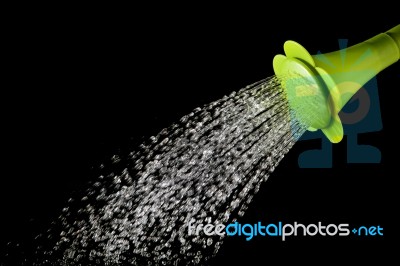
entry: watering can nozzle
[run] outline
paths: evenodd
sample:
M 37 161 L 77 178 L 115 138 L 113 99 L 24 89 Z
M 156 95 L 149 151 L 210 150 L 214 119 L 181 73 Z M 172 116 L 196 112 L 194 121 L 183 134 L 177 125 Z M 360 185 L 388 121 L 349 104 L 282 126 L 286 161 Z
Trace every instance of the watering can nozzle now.
M 400 57 L 400 25 L 397 26 L 366 41 L 344 49 L 329 53 L 312 55 L 301 45 L 293 41 L 286 41 L 284 45 L 285 55 L 276 55 L 273 60 L 274 71 L 285 91 L 289 105 L 299 120 L 307 125 L 310 131 L 321 130 L 332 143 L 339 143 L 343 137 L 343 127 L 338 114 L 343 107 L 357 91 L 382 70 L 398 61 Z

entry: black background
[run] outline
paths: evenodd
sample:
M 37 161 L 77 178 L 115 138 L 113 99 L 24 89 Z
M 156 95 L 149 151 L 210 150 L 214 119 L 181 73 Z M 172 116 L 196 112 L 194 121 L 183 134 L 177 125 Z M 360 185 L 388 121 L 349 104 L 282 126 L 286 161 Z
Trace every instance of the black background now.
M 399 23 L 394 19 L 369 19 L 372 9 L 363 15 L 355 16 L 344 11 L 333 16 L 322 12 L 298 15 L 290 22 L 285 8 L 269 8 L 236 11 L 189 8 L 184 11 L 167 12 L 162 8 L 124 10 L 103 8 L 101 12 L 94 8 L 71 12 L 56 9 L 44 14 L 32 13 L 27 20 L 20 14 L 7 20 L 11 35 L 6 38 L 11 47 L 5 52 L 12 59 L 6 66 L 5 92 L 2 97 L 2 155 L 0 248 L 4 248 L 7 242 L 22 243 L 20 249 L 29 253 L 32 237 L 46 229 L 51 221 L 56 217 L 74 191 L 82 190 L 94 176 L 92 170 L 115 153 L 131 150 L 143 140 L 158 132 L 192 110 L 272 74 L 272 57 L 281 52 L 284 41 L 291 39 L 298 41 L 312 53 L 337 50 L 339 38 L 348 38 L 351 45 L 385 31 Z M 378 83 L 383 125 L 383 131 L 361 135 L 358 141 L 378 147 L 382 153 L 382 162 L 378 164 L 346 164 L 346 142 L 333 146 L 333 169 L 299 169 L 297 162 L 298 155 L 306 149 L 318 147 L 319 141 L 300 142 L 294 147 L 258 193 L 242 221 L 246 222 L 265 222 L 348 223 L 356 225 L 379 225 L 384 227 L 384 236 L 367 238 L 334 238 L 302 237 L 282 242 L 278 239 L 257 238 L 247 243 L 243 238 L 229 238 L 213 261 L 214 265 L 233 264 L 242 258 L 261 265 L 270 260 L 309 262 L 336 259 L 341 262 L 375 259 L 384 260 L 391 254 L 390 244 L 398 230 L 389 224 L 398 208 L 394 174 L 389 172 L 397 167 L 389 153 L 395 153 L 395 131 L 390 130 L 396 101 L 392 92 L 399 87 L 398 63 L 379 74 Z M 276 13 L 281 13 L 278 20 L 271 16 Z

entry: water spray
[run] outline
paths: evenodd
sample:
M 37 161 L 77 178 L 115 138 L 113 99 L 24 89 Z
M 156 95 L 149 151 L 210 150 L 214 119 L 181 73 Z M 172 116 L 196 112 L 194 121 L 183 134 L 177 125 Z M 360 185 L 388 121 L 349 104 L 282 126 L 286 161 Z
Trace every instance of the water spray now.
M 243 215 L 262 185 L 305 131 L 321 129 L 332 142 L 339 142 L 343 136 L 343 129 L 338 114 L 354 93 L 370 79 L 385 68 L 399 60 L 400 38 L 400 25 L 387 32 L 362 43 L 340 51 L 312 56 L 298 43 L 291 41 L 285 43 L 284 48 L 286 55 L 276 55 L 273 64 L 276 75 L 254 83 L 238 91 L 195 110 L 144 143 L 127 155 L 113 157 L 106 168 L 101 167 L 101 174 L 85 192 L 82 198 L 70 199 L 67 205 L 49 230 L 34 239 L 40 244 L 33 252 L 33 265 L 189 265 L 195 265 L 207 262 L 216 255 L 223 242 L 220 233 L 210 234 L 196 228 L 208 228 L 212 225 L 228 225 Z
M 313 131 L 320 129 L 333 144 L 341 141 L 343 137 L 343 127 L 338 114 L 343 107 L 359 89 L 380 72 L 400 59 L 400 24 L 385 33 L 381 33 L 370 39 L 350 47 L 330 53 L 312 55 L 299 43 L 292 41 L 286 41 L 284 45 L 285 56 L 278 54 L 273 58 L 273 66 L 275 73 L 280 79 L 286 93 L 289 104 L 296 114 L 297 118 L 303 121 L 309 126 L 308 130 Z

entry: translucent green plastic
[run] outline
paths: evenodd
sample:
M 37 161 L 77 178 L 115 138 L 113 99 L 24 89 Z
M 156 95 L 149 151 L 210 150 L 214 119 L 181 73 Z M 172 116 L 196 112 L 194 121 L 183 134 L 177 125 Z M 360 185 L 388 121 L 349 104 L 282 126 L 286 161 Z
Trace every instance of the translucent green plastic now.
M 310 126 L 309 130 L 321 129 L 328 139 L 333 143 L 340 142 L 343 137 L 343 128 L 338 113 L 354 94 L 372 78 L 380 72 L 400 59 L 400 24 L 387 32 L 378 35 L 366 41 L 342 50 L 324 54 L 310 55 L 304 47 L 293 41 L 287 41 L 284 45 L 285 55 L 276 55 L 273 61 L 273 67 L 276 75 L 281 79 L 282 85 L 285 89 L 289 104 L 296 113 L 298 118 Z

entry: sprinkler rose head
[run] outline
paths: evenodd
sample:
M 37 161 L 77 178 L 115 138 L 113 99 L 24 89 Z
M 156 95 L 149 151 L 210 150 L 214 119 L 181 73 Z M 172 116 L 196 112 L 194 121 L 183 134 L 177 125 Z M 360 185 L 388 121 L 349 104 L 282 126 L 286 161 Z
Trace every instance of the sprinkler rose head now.
M 399 60 L 400 56 L 400 24 L 387 32 L 378 35 L 366 41 L 339 51 L 323 54 L 312 55 L 301 45 L 293 41 L 287 41 L 284 45 L 285 55 L 275 55 L 273 62 L 274 73 L 279 78 L 286 93 L 287 100 L 297 119 L 309 126 L 309 131 L 321 130 L 332 143 L 339 143 L 343 137 L 343 127 L 338 114 L 343 107 L 360 88 L 381 71 Z

